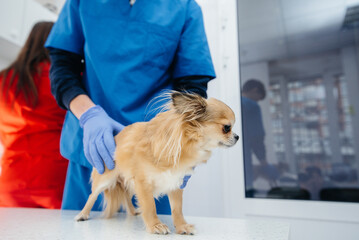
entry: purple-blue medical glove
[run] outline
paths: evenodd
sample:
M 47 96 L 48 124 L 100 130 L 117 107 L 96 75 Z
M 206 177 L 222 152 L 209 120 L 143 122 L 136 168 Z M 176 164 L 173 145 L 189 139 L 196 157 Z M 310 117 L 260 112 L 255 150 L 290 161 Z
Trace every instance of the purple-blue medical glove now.
M 180 185 L 180 189 L 184 189 L 186 186 L 188 181 L 191 177 L 191 175 L 185 175 L 183 179 L 183 182 L 181 186 Z M 193 171 L 195 168 L 196 167 L 192 167 Z
M 83 130 L 83 139 L 84 153 L 87 159 L 92 166 L 97 169 L 100 174 L 104 174 L 105 166 L 110 170 L 114 169 L 115 165 L 113 157 L 115 150 L 115 143 L 114 136 L 118 134 L 124 127 L 123 125 L 110 118 L 104 110 L 100 106 L 96 105 L 97 106 L 92 107 L 82 114 L 79 120 L 80 125 Z
M 181 186 L 180 185 L 180 189 L 184 189 L 186 186 L 188 181 L 191 177 L 191 175 L 185 175 L 183 179 L 183 182 Z

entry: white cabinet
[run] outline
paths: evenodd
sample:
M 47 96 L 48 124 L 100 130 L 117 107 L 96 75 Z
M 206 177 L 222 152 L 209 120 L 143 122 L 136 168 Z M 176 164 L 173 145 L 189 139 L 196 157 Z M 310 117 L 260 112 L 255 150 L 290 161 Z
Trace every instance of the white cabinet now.
M 39 21 L 51 21 L 55 22 L 57 18 L 57 15 L 56 15 L 45 8 L 40 4 L 34 1 L 30 1 L 29 0 L 25 1 L 23 20 L 23 29 L 21 34 L 20 41 L 20 42 L 22 46 L 25 42 L 34 24 Z
M 20 42 L 23 24 L 23 18 L 24 12 L 25 0 L 0 0 L 0 37 L 6 40 L 14 43 L 20 45 Z
M 57 15 L 51 12 L 40 4 L 32 0 L 0 0 L 0 54 L 1 62 L 7 62 L 9 63 L 15 59 L 20 49 L 25 42 L 34 24 L 39 21 L 56 21 Z

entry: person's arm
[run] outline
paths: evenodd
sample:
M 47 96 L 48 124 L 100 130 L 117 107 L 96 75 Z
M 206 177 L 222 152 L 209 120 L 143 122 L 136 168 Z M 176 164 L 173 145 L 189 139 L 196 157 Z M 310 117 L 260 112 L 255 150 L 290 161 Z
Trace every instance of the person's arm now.
M 80 0 L 67 0 L 64 4 L 56 22 L 53 27 L 44 46 L 50 50 L 50 56 L 52 65 L 50 71 L 51 86 L 53 94 L 61 107 L 69 110 L 79 119 L 79 123 L 83 131 L 83 147 L 86 158 L 92 166 L 96 168 L 99 173 L 104 173 L 105 165 L 109 170 L 114 168 L 113 156 L 115 149 L 114 133 L 115 135 L 124 127 L 112 119 L 106 113 L 100 106 L 95 106 L 87 94 L 82 82 L 82 61 L 84 54 L 85 36 L 82 27 L 82 20 L 79 8 L 80 4 Z
M 70 103 L 76 96 L 81 95 L 87 95 L 84 87 L 82 84 L 82 78 L 81 74 L 83 70 L 82 56 L 78 54 L 63 50 L 54 48 L 50 48 L 49 51 L 51 62 L 50 75 L 51 87 L 51 91 L 60 107 L 67 110 L 70 110 Z
M 124 126 L 110 118 L 100 106 L 95 105 L 86 93 L 86 91 L 82 84 L 82 59 L 80 55 L 62 50 L 58 49 L 50 49 L 50 56 L 52 63 L 50 71 L 51 87 L 53 95 L 60 106 L 71 111 L 79 120 L 80 125 L 83 130 L 83 143 L 85 156 L 92 166 L 96 168 L 99 173 L 103 173 L 105 169 L 105 164 L 108 169 L 113 169 L 115 166 L 113 159 L 115 148 L 114 134 L 116 134 L 122 130 Z
M 172 75 L 174 80 L 174 86 L 175 90 L 185 89 L 187 91 L 193 92 L 205 97 L 206 97 L 207 82 L 215 78 L 215 73 L 205 31 L 202 12 L 200 6 L 193 0 L 188 0 L 186 8 L 186 20 L 183 27 L 176 53 L 173 60 L 173 71 Z
M 91 99 L 86 95 L 85 94 L 81 94 L 79 95 L 78 95 L 74 98 L 71 101 L 69 107 L 71 112 L 79 119 L 81 118 L 81 116 L 91 108 L 95 106 L 95 105 Z
M 212 78 L 208 76 L 188 76 L 180 78 L 174 80 L 174 90 L 179 91 L 186 91 L 191 93 L 195 93 L 205 98 L 207 98 L 207 91 L 208 83 Z
M 252 130 L 251 135 L 252 136 L 250 140 L 251 142 L 251 147 L 253 152 L 261 163 L 266 165 L 267 164 L 266 153 L 265 142 L 264 144 L 265 138 L 265 133 L 262 119 L 261 110 L 258 104 L 254 106 L 253 105 L 253 109 L 251 109 L 252 113 L 253 113 L 251 121 L 252 121 L 251 125 L 253 126 Z
M 82 57 L 81 55 L 63 50 L 59 49 L 51 48 L 49 50 L 52 64 L 50 69 L 51 89 L 52 93 L 60 107 L 69 110 L 79 119 L 84 112 L 95 105 L 92 101 L 87 95 L 85 90 L 81 82 L 82 77 L 81 74 L 83 70 Z

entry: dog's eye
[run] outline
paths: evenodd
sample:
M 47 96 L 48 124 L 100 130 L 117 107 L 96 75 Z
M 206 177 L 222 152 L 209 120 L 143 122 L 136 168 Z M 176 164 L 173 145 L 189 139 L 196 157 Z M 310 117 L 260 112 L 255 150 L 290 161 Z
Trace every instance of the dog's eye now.
M 231 125 L 224 125 L 223 130 L 224 133 L 227 133 L 231 131 Z

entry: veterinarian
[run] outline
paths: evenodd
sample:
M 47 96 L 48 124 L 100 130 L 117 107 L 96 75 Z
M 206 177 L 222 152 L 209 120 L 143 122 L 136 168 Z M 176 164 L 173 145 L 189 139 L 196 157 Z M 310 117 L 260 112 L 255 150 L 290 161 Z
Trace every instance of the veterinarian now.
M 65 186 L 62 209 L 82 209 L 91 191 L 89 181 L 93 166 L 102 174 L 106 167 L 110 170 L 114 168 L 113 154 L 115 149 L 114 135 L 121 131 L 123 127 L 135 122 L 149 120 L 157 113 L 153 110 L 164 102 L 149 104 L 151 100 L 160 95 L 164 89 L 186 90 L 206 97 L 207 84 L 215 75 L 204 28 L 201 9 L 194 0 L 158 0 L 154 1 L 140 0 L 135 1 L 123 0 L 96 1 L 92 0 L 67 0 L 47 41 L 46 46 L 50 51 L 52 66 L 50 74 L 53 94 L 61 107 L 68 110 L 61 137 L 61 154 L 70 161 Z M 158 213 L 170 214 L 169 200 L 165 197 L 156 202 Z M 93 210 L 100 210 L 102 198 L 98 198 Z M 187 177 L 181 187 L 186 185 Z
M 38 22 L 33 27 L 25 43 L 14 62 L 0 72 L 0 139 L 5 151 L 1 157 L 0 192 L 0 207 L 25 207 L 60 208 L 62 200 L 68 161 L 60 155 L 59 145 L 62 126 L 66 112 L 58 107 L 51 93 L 49 76 L 50 58 L 44 44 L 53 26 L 53 22 Z

